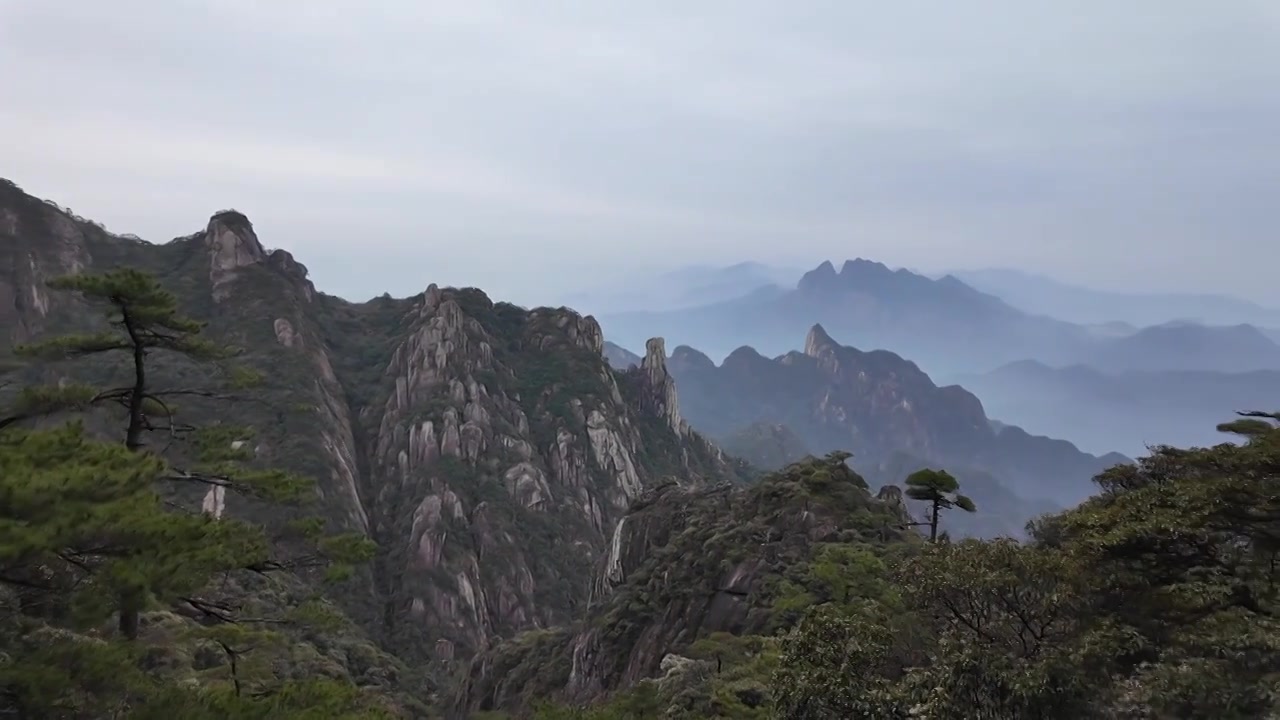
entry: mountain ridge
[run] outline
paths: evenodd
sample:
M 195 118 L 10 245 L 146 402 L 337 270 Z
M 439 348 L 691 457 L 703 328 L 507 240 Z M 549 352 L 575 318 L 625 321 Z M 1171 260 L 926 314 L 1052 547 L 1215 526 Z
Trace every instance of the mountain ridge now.
M 1212 325 L 1241 323 L 1271 325 L 1280 324 L 1280 310 L 1256 302 L 1218 293 L 1123 292 L 1100 290 L 1062 282 L 1046 275 L 1005 268 L 987 268 L 949 273 L 979 289 L 1003 298 L 1012 305 L 1028 312 L 1048 315 L 1083 324 L 1120 321 L 1141 326 L 1153 326 L 1180 319 Z
M 983 374 L 949 378 L 979 392 L 996 416 L 1019 425 L 1072 440 L 1095 451 L 1105 447 L 1117 447 L 1124 453 L 1139 453 L 1152 443 L 1169 444 L 1179 447 L 1211 445 L 1227 440 L 1214 428 L 1244 408 L 1280 406 L 1280 370 L 1229 372 L 1203 370 L 1134 370 L 1111 372 L 1084 365 L 1056 367 L 1033 360 L 1022 360 Z
M 115 235 L 5 183 L 0 190 L 0 332 L 14 345 L 54 332 L 91 327 L 98 315 L 72 296 L 53 294 L 44 284 L 56 275 L 126 266 L 154 272 L 216 343 L 245 349 L 241 361 L 268 379 L 256 403 L 240 403 L 204 417 L 239 421 L 259 429 L 258 454 L 262 460 L 315 479 L 322 515 L 333 527 L 366 534 L 382 548 L 372 565 L 336 599 L 372 639 L 439 677 L 454 662 L 519 631 L 566 622 L 589 595 L 592 571 L 617 521 L 646 488 L 673 477 L 686 486 L 739 481 L 740 466 L 680 421 L 678 401 L 660 351 L 632 372 L 613 372 L 603 360 L 603 337 L 597 321 L 562 308 L 523 308 L 491 300 L 480 290 L 429 287 L 417 295 L 353 303 L 317 292 L 304 267 L 285 250 L 266 251 L 245 214 L 227 210 L 212 215 L 204 230 L 159 245 Z M 156 381 L 174 378 L 178 368 L 159 367 Z M 192 402 L 191 413 L 214 412 Z
M 1104 469 L 1130 460 L 1117 452 L 1093 456 L 1062 440 L 1034 435 L 1014 426 L 994 427 L 979 398 L 958 385 L 938 385 L 912 361 L 885 350 L 864 351 L 840 345 L 821 324 L 815 324 L 805 336 L 804 349 L 769 358 L 747 345 L 736 349 L 718 366 L 707 355 L 685 345 L 674 349 L 667 365 L 680 390 L 684 415 L 695 428 L 724 443 L 753 425 L 781 426 L 799 438 L 804 449 L 820 454 L 838 449 L 852 451 L 854 466 L 870 481 L 891 485 L 922 466 L 941 465 L 977 487 L 975 500 L 984 495 L 990 512 L 1006 514 L 1001 518 L 987 515 L 979 498 L 980 513 L 972 522 L 987 524 L 987 533 L 1020 533 L 1022 523 L 1036 512 L 1079 501 L 1092 492 L 1091 478 Z
M 745 345 L 769 355 L 780 355 L 797 348 L 793 339 L 817 322 L 845 337 L 857 338 L 861 347 L 886 349 L 912 359 L 936 375 L 982 372 L 1029 356 L 1056 365 L 1080 362 L 1127 369 L 1160 369 L 1183 351 L 1202 369 L 1280 368 L 1280 346 L 1254 327 L 1248 339 L 1239 327 L 1184 325 L 1173 331 L 1164 325 L 1121 332 L 1112 324 L 1087 326 L 1019 309 L 999 297 L 974 288 L 952 274 L 935 279 L 903 269 L 893 270 L 879 262 L 859 258 L 845 261 L 839 270 L 827 260 L 803 276 L 794 288 L 780 293 L 758 293 L 677 311 L 636 311 L 601 315 L 600 319 L 610 340 L 624 346 L 660 335 L 675 345 L 695 345 L 720 358 Z M 1227 344 L 1235 348 L 1231 354 L 1214 354 L 1204 348 Z M 1173 342 L 1178 353 L 1163 347 L 1156 355 L 1143 346 L 1160 344 Z

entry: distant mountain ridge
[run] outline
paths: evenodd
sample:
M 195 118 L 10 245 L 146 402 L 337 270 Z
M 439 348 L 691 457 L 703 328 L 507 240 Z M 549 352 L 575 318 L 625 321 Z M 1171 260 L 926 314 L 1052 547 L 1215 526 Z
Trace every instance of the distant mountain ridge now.
M 695 345 L 721 357 L 744 344 L 767 354 L 780 354 L 796 348 L 795 342 L 812 324 L 819 323 L 867 348 L 884 348 L 915 359 L 935 372 L 958 367 L 984 369 L 1023 357 L 1049 353 L 1054 357 L 1064 356 L 1090 336 L 1085 329 L 1053 319 L 1028 316 L 995 297 L 975 290 L 954 277 L 936 280 L 864 259 L 847 260 L 838 272 L 829 260 L 804 275 L 793 289 L 778 293 L 759 293 L 722 302 L 668 312 L 635 312 L 600 315 L 608 338 L 624 346 L 639 344 L 647 336 L 664 336 L 673 344 Z
M 1129 454 L 1142 453 L 1148 444 L 1170 444 L 1178 447 L 1212 445 L 1229 439 L 1215 430 L 1217 424 L 1232 419 L 1235 412 L 1255 407 L 1280 407 L 1280 371 L 1267 370 L 1237 373 L 1201 371 L 1131 371 L 1112 374 L 1082 365 L 1055 368 L 1036 361 L 1027 360 L 1007 365 L 989 373 L 949 378 L 978 393 L 992 416 L 1041 432 L 1070 440 L 1091 451 L 1113 448 Z
M 1081 324 L 1094 324 L 1119 321 L 1138 326 L 1159 325 L 1179 320 L 1211 325 L 1233 325 L 1243 323 L 1272 326 L 1280 324 L 1280 309 L 1266 307 L 1247 300 L 1220 294 L 1112 292 L 1076 286 L 1043 275 L 1002 268 L 959 271 L 949 273 L 978 289 L 997 296 L 1025 312 L 1046 315 Z
M 641 311 L 600 315 L 600 320 L 611 342 L 636 346 L 648 337 L 663 336 L 672 344 L 696 346 L 715 356 L 724 357 L 738 347 L 749 346 L 772 356 L 796 349 L 795 339 L 816 322 L 863 347 L 885 349 L 910 358 L 933 374 L 979 373 L 1028 357 L 1055 365 L 1089 363 L 1112 369 L 1200 369 L 1209 370 L 1280 369 L 1280 345 L 1252 326 L 1219 327 L 1182 324 L 1139 329 L 1131 333 L 1117 323 L 1089 327 L 1019 310 L 999 297 L 977 290 L 951 274 L 935 279 L 865 259 L 847 260 L 838 271 L 829 260 L 805 274 L 791 291 L 761 291 L 730 300 L 673 311 Z
M 1080 501 L 1092 492 L 1091 478 L 1101 470 L 1128 459 L 1115 453 L 1100 457 L 1081 452 L 1068 442 L 1033 436 L 1015 426 L 993 427 L 979 399 L 960 386 L 937 387 L 915 364 L 890 351 L 862 351 L 840 345 L 818 324 L 806 335 L 805 350 L 769 359 L 747 346 L 734 351 L 719 366 L 704 354 L 686 345 L 674 349 L 666 365 L 680 391 L 682 412 L 693 427 L 713 438 L 737 438 L 751 426 L 784 426 L 816 454 L 844 448 L 854 453 L 854 467 L 876 483 L 899 483 L 907 472 L 931 464 L 946 467 L 963 480 L 985 510 L 972 522 L 983 531 L 1018 532 L 1030 515 Z
M 1131 335 L 1112 338 L 1100 343 L 1094 352 L 1084 358 L 1087 364 L 1101 369 L 1120 372 L 1132 370 L 1175 371 L 1214 370 L 1224 372 L 1245 372 L 1280 368 L 1280 346 L 1256 327 L 1245 324 L 1230 326 L 1208 326 L 1186 322 L 1172 322 L 1140 329 Z

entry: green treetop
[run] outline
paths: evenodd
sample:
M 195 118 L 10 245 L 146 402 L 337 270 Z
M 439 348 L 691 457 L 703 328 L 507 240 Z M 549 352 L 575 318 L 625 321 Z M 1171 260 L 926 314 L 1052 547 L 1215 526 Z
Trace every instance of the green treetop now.
M 928 525 L 930 529 L 930 540 L 936 542 L 938 534 L 940 511 L 958 508 L 970 513 L 977 511 L 974 503 L 966 496 L 958 494 L 959 483 L 951 474 L 941 470 L 924 469 L 911 474 L 906 480 L 906 495 L 913 499 L 929 503 Z

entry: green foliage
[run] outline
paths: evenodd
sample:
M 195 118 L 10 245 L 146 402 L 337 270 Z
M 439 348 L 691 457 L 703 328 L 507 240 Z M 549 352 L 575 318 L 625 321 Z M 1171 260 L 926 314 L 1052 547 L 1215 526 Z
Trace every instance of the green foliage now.
M 223 513 L 229 496 L 293 505 L 312 499 L 313 487 L 308 479 L 256 464 L 251 429 L 217 423 L 197 425 L 181 421 L 175 399 L 226 400 L 215 388 L 158 388 L 155 363 L 168 354 L 193 368 L 234 354 L 199 337 L 201 324 L 179 315 L 176 299 L 149 276 L 134 269 L 56 279 L 50 286 L 75 291 L 106 306 L 109 332 L 57 337 L 20 349 L 25 356 L 45 361 L 119 353 L 130 357 L 131 383 L 104 389 L 74 382 L 26 389 L 0 429 L 0 591 L 14 609 L 14 627 L 0 625 L 0 707 L 40 717 L 102 717 L 127 712 L 129 717 L 384 717 L 351 682 L 324 678 L 297 679 L 282 673 L 282 659 L 294 655 L 297 632 L 343 628 L 344 619 L 324 604 L 285 590 L 298 580 L 268 581 L 266 573 L 323 568 L 329 580 L 341 580 L 373 556 L 372 542 L 360 535 L 330 535 L 318 519 L 298 517 L 276 529 Z M 92 440 L 79 422 L 47 430 L 19 430 L 21 421 L 77 411 L 93 419 L 112 407 L 123 408 L 126 428 L 122 445 Z M 199 372 L 210 380 L 222 375 L 228 387 L 250 387 L 263 379 L 251 371 L 223 368 L 226 372 Z M 143 442 L 148 434 L 162 434 L 163 446 Z M 110 617 L 118 618 L 118 635 L 104 630 Z M 203 494 L 204 508 L 193 505 Z
M 913 473 L 907 477 L 905 494 L 912 499 L 930 503 L 928 523 L 930 530 L 930 539 L 936 541 L 938 537 L 938 529 L 941 511 L 956 508 L 972 513 L 977 510 L 971 498 L 958 494 L 959 484 L 955 478 L 945 471 L 928 469 L 923 469 Z
M 153 276 L 135 269 L 121 269 L 99 274 L 81 274 L 55 278 L 49 282 L 50 288 L 78 292 L 88 300 L 102 303 L 107 307 L 106 318 L 115 330 L 88 335 L 60 337 L 20 348 L 20 355 L 50 359 L 83 356 L 118 350 L 161 349 L 208 359 L 224 357 L 231 352 L 197 336 L 203 325 L 180 314 L 176 297 L 162 287 Z
M 1198 717 L 1241 719 L 1271 716 L 1280 708 L 1280 595 L 1277 590 L 1280 544 L 1280 432 L 1271 413 L 1249 413 L 1248 420 L 1223 426 L 1246 437 L 1245 444 L 1185 450 L 1161 447 L 1134 466 L 1117 466 L 1096 479 L 1104 492 L 1075 509 L 1032 523 L 1032 544 L 1010 541 L 935 543 L 892 564 L 892 576 L 902 602 L 897 608 L 882 602 L 841 612 L 834 603 L 815 608 L 788 638 L 773 690 L 781 717 L 905 717 L 904 712 L 925 720 L 1144 718 L 1152 720 Z M 933 472 L 916 484 L 921 495 L 955 493 L 953 483 Z
M 852 720 L 888 720 L 908 717 L 902 702 L 894 695 L 892 683 L 885 675 L 892 639 L 887 628 L 870 618 L 848 613 L 832 607 L 823 607 L 816 610 L 798 627 L 785 644 L 778 671 L 773 678 L 776 716 L 780 718 L 848 718 Z
M 635 662 L 627 648 L 687 620 L 687 601 L 713 589 L 695 578 L 723 576 L 700 553 L 721 557 L 715 538 L 749 538 L 788 563 L 768 566 L 765 590 L 745 601 L 768 608 L 768 622 L 740 627 L 742 634 L 705 633 L 692 642 L 667 647 L 668 660 L 638 684 L 620 688 L 605 702 L 590 708 L 546 710 L 545 717 L 614 717 L 632 701 L 654 718 L 919 718 L 923 720 L 1084 720 L 1270 717 L 1280 707 L 1280 431 L 1275 414 L 1255 413 L 1227 427 L 1245 437 L 1245 444 L 1193 449 L 1157 448 L 1135 466 L 1118 466 L 1096 478 L 1102 493 L 1079 507 L 1031 524 L 1032 541 L 875 542 L 876 534 L 839 535 L 790 556 L 787 541 L 726 506 L 723 514 L 705 514 L 685 498 L 688 543 L 656 549 L 654 562 L 635 570 L 611 601 L 598 631 L 618 640 L 617 651 Z M 831 507 L 844 506 L 853 528 L 876 516 L 866 502 L 842 505 L 861 491 L 836 456 L 799 464 L 766 479 L 747 494 L 756 512 L 781 520 L 797 507 L 823 518 Z M 954 477 L 930 470 L 908 481 L 915 498 L 963 509 Z M 731 517 L 740 535 L 721 525 Z

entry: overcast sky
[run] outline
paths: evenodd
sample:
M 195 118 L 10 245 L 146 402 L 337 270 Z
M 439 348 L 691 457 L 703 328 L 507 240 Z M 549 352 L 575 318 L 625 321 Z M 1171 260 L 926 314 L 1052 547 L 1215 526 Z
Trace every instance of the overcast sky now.
M 0 0 L 0 175 L 118 231 L 158 241 L 195 231 L 219 208 L 236 207 L 251 216 L 265 245 L 290 249 L 324 290 L 360 300 L 379 293 L 410 294 L 432 282 L 482 285 L 494 295 L 528 303 L 639 268 L 753 259 L 796 266 L 860 256 L 927 270 L 1010 265 L 1105 287 L 1224 289 L 1280 305 L 1280 3 L 1275 0 L 810 1 L 416 0 Z

